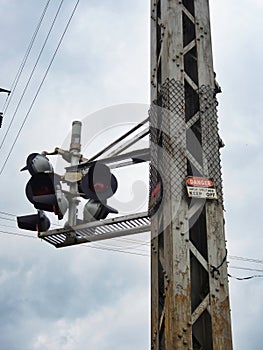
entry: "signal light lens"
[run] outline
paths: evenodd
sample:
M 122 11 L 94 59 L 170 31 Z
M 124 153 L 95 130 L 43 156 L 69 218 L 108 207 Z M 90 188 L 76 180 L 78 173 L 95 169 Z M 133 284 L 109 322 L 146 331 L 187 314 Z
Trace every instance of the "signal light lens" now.
M 108 188 L 108 184 L 107 186 L 106 184 L 99 182 L 95 183 L 91 188 L 91 190 L 92 190 L 97 193 L 102 193 L 108 190 L 109 186 Z
M 85 194 L 81 195 L 87 199 L 92 199 L 96 201 L 102 202 L 113 195 L 117 191 L 118 185 L 116 177 L 111 173 L 109 167 L 104 164 L 96 162 L 95 164 L 90 167 L 88 172 L 82 179 L 79 185 L 79 191 Z

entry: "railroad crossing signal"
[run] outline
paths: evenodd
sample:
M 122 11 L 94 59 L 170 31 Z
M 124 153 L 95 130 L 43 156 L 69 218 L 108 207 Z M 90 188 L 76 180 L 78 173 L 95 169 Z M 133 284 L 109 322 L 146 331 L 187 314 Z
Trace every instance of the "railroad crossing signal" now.
M 82 197 L 89 199 L 84 208 L 83 217 L 84 215 L 84 221 L 88 222 L 96 220 L 105 219 L 109 213 L 118 213 L 117 210 L 107 205 L 107 199 L 113 195 L 117 191 L 118 185 L 116 177 L 111 173 L 109 168 L 104 164 L 96 162 L 95 164 L 90 167 L 87 174 L 83 177 L 79 186 L 80 190 L 83 192 Z
M 50 226 L 49 221 L 44 212 L 45 211 L 51 212 L 58 216 L 59 221 L 63 218 L 68 208 L 70 208 L 72 196 L 81 197 L 88 200 L 84 207 L 83 216 L 83 222 L 89 222 L 104 219 L 111 213 L 118 213 L 118 211 L 107 204 L 107 199 L 113 195 L 117 191 L 118 185 L 116 177 L 110 172 L 110 168 L 104 164 L 97 162 L 93 163 L 89 168 L 86 174 L 76 178 L 78 185 L 78 193 L 67 192 L 68 199 L 62 189 L 61 183 L 62 177 L 54 173 L 53 167 L 46 156 L 44 154 L 32 153 L 27 157 L 26 166 L 20 171 L 28 170 L 31 175 L 31 177 L 26 186 L 25 192 L 27 198 L 34 206 L 38 210 L 38 214 L 17 217 L 18 227 L 26 230 L 41 231 L 47 231 Z
M 18 227 L 26 230 L 41 231 L 45 231 L 49 229 L 50 225 L 49 219 L 45 215 L 44 211 L 52 212 L 57 215 L 59 220 L 62 219 L 68 207 L 68 201 L 64 194 L 61 192 L 60 177 L 56 174 L 54 174 L 53 167 L 46 156 L 38 153 L 32 153 L 27 158 L 26 166 L 20 171 L 28 170 L 31 175 L 31 177 L 26 186 L 25 192 L 28 199 L 38 211 L 38 213 L 30 215 L 18 217 L 17 218 Z
M 56 216 L 57 215 L 59 220 L 62 219 L 68 207 L 68 201 L 63 194 L 59 200 L 56 192 L 60 190 L 59 176 L 53 173 L 38 173 L 33 175 L 29 181 L 26 186 L 26 195 L 29 201 L 33 204 L 36 209 L 44 210 L 49 212 L 53 212 Z

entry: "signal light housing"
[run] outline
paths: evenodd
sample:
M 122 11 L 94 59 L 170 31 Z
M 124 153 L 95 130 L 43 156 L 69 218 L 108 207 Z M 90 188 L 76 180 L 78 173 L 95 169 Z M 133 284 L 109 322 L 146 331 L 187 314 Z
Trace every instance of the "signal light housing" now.
M 92 199 L 101 203 L 113 195 L 117 191 L 118 185 L 116 177 L 111 173 L 109 167 L 104 164 L 96 162 L 95 164 L 90 167 L 88 172 L 82 179 L 79 185 L 79 190 L 82 194 L 82 197 L 88 199 Z
M 68 202 L 64 194 L 60 192 L 60 197 L 58 201 L 57 194 L 57 188 L 60 188 L 59 180 L 59 176 L 55 174 L 45 173 L 35 173 L 28 182 L 26 186 L 26 195 L 28 199 L 34 206 L 37 209 L 43 210 L 55 213 L 58 217 L 58 219 L 62 219 L 66 211 L 68 206 Z
M 84 222 L 89 222 L 97 220 L 105 219 L 109 213 L 117 213 L 119 212 L 115 209 L 109 206 L 105 203 L 102 203 L 93 199 L 90 199 L 86 204 L 84 207 L 83 216 Z
M 17 217 L 17 223 L 19 228 L 22 229 L 27 230 L 36 231 L 40 232 L 49 230 L 50 225 L 50 221 L 43 211 L 39 210 L 37 214 L 23 216 Z
M 53 172 L 53 168 L 51 164 L 46 156 L 38 153 L 31 153 L 27 158 L 26 165 L 25 167 L 21 169 L 21 171 L 28 170 L 31 175 L 44 172 Z

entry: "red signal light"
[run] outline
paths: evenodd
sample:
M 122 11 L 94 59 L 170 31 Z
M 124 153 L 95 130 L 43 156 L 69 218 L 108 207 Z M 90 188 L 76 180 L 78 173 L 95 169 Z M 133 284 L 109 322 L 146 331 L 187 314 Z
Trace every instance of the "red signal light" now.
M 89 168 L 88 172 L 82 179 L 79 185 L 79 191 L 83 193 L 83 197 L 87 199 L 93 199 L 97 201 L 102 202 L 109 198 L 116 192 L 118 185 L 116 177 L 110 172 L 110 168 L 104 164 L 97 162 Z
M 94 184 L 93 185 L 91 188 L 94 192 L 98 193 L 102 193 L 108 190 L 109 186 L 107 184 L 100 182 L 98 182 Z

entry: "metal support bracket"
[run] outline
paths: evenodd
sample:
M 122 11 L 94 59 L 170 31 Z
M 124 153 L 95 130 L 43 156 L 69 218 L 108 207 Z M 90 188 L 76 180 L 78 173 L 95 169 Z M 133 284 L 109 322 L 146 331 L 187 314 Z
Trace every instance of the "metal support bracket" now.
M 58 248 L 79 244 L 102 240 L 119 237 L 150 231 L 150 219 L 147 212 L 140 213 L 113 218 L 101 221 L 95 221 L 69 227 L 51 230 L 44 232 L 39 232 L 38 237 L 44 240 Z

